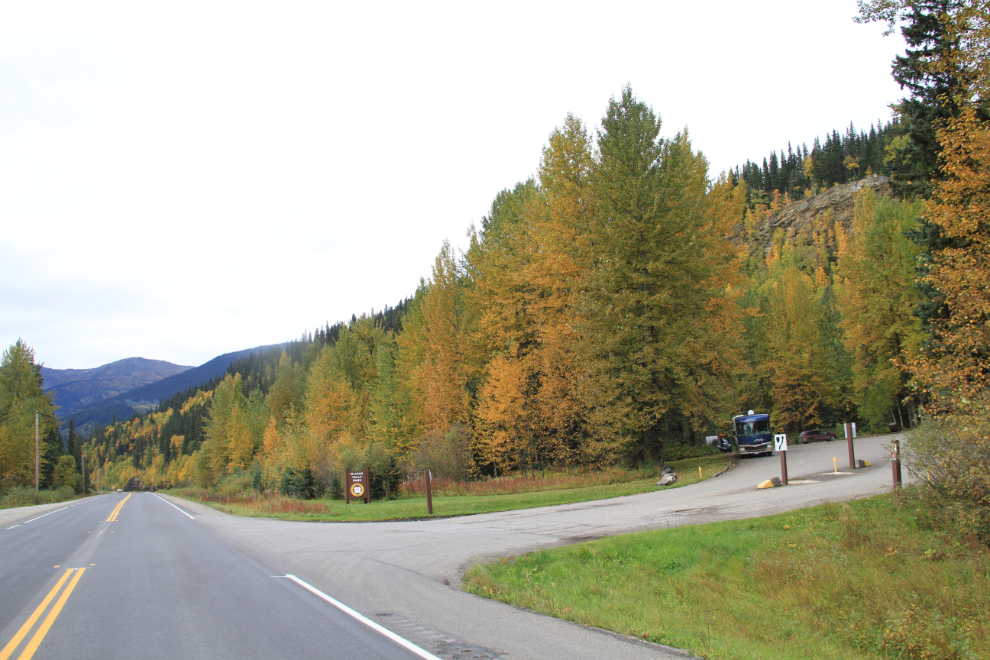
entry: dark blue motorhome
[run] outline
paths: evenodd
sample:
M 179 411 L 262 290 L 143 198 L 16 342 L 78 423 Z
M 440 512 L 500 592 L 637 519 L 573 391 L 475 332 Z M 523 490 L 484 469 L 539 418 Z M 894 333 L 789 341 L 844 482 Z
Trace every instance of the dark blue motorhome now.
M 738 415 L 733 418 L 734 433 L 740 454 L 772 455 L 774 448 L 769 414 L 754 414 L 752 410 L 746 415 Z

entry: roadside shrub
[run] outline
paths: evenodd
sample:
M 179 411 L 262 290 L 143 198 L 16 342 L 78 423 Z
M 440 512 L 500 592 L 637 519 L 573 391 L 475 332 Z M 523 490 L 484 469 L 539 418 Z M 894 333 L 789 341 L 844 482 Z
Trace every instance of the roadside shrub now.
M 231 495 L 252 489 L 252 484 L 254 480 L 254 475 L 250 473 L 238 473 L 229 475 L 222 479 L 215 489 L 220 495 Z
M 202 451 L 198 451 L 193 454 L 194 458 L 193 469 L 193 481 L 194 485 L 205 489 L 209 488 L 213 485 L 214 481 L 213 475 L 209 465 L 209 459 L 206 453 Z
M 299 499 L 314 499 L 316 496 L 316 490 L 312 474 L 309 469 L 298 470 L 291 468 L 286 468 L 282 471 L 279 485 L 279 489 L 282 494 Z
M 43 489 L 35 493 L 34 488 L 27 486 L 19 486 L 10 489 L 0 500 L 0 507 L 15 507 L 54 503 L 65 501 L 75 497 L 75 490 L 69 486 L 61 486 L 55 489 Z
M 263 487 L 263 472 L 259 462 L 256 458 L 250 467 L 251 481 L 251 488 L 256 491 L 261 491 Z
M 471 438 L 467 429 L 462 424 L 453 424 L 445 433 L 438 431 L 430 431 L 422 440 L 418 448 L 412 457 L 412 462 L 418 472 L 430 470 L 434 477 L 449 479 L 455 481 L 467 481 L 471 475 L 472 457 L 470 448 Z
M 329 477 L 326 490 L 329 497 L 337 500 L 344 499 L 344 493 L 343 482 L 341 476 L 335 473 Z
M 953 526 L 965 535 L 972 534 L 984 544 L 990 546 L 990 397 L 968 407 L 965 412 L 924 420 L 920 427 L 911 433 L 906 443 L 905 464 L 910 474 L 927 486 L 927 496 L 936 500 L 935 510 L 944 516 L 944 522 Z
M 695 445 L 664 445 L 663 458 L 667 462 L 682 460 L 692 458 L 700 458 L 720 453 L 716 447 L 709 445 L 693 446 Z
M 378 444 L 370 444 L 365 453 L 365 466 L 371 470 L 370 488 L 372 499 L 395 499 L 399 494 L 404 474 L 395 457 Z

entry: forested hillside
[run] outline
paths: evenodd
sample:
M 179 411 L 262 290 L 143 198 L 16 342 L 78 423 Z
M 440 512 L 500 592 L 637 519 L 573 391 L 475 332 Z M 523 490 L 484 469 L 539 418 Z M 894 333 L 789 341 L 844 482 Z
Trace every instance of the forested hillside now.
M 232 365 L 224 377 L 172 397 L 151 414 L 98 429 L 82 452 L 118 486 L 137 476 L 152 485 L 186 484 L 233 489 L 252 487 L 308 496 L 335 489 L 343 468 L 370 464 L 380 473 L 427 467 L 444 476 L 475 478 L 556 466 L 600 466 L 662 459 L 671 449 L 729 429 L 732 415 L 751 409 L 771 412 L 775 429 L 790 432 L 856 420 L 864 431 L 913 426 L 925 415 L 970 414 L 985 402 L 987 327 L 986 189 L 987 169 L 986 59 L 969 55 L 974 46 L 987 43 L 987 11 L 965 3 L 948 12 L 938 3 L 878 2 L 864 4 L 864 20 L 904 21 L 910 50 L 894 66 L 895 77 L 911 82 L 895 121 L 866 133 L 835 132 L 811 149 L 770 158 L 766 169 L 749 165 L 716 176 L 685 132 L 663 138 L 658 114 L 627 87 L 609 102 L 595 131 L 570 115 L 551 133 L 534 176 L 498 194 L 461 255 L 445 244 L 413 297 L 391 310 L 359 316 Z
M 897 171 L 896 163 L 892 162 L 891 155 L 906 139 L 907 129 L 899 120 L 870 126 L 869 131 L 857 131 L 851 123 L 842 135 L 836 129 L 825 136 L 824 143 L 816 136 L 810 151 L 805 143 L 794 149 L 789 142 L 786 150 L 774 151 L 759 164 L 749 161 L 729 172 L 733 181 L 745 181 L 751 206 L 761 202 L 769 203 L 776 193 L 798 199 L 808 192 L 877 175 L 889 176 Z
M 698 443 L 705 434 L 729 430 L 731 416 L 751 408 L 771 411 L 779 428 L 789 431 L 852 420 L 881 429 L 891 422 L 910 425 L 918 414 L 905 377 L 877 378 L 877 365 L 919 346 L 923 334 L 911 310 L 918 298 L 912 270 L 917 249 L 905 233 L 918 226 L 920 206 L 890 199 L 885 177 L 828 188 L 811 188 L 794 203 L 778 191 L 768 204 L 754 202 L 746 181 L 724 175 L 712 180 L 705 160 L 684 133 L 664 140 L 656 113 L 628 89 L 609 106 L 596 140 L 574 116 L 552 133 L 536 177 L 499 193 L 463 256 L 444 246 L 414 297 L 386 315 L 362 316 L 233 365 L 224 379 L 165 400 L 154 415 L 96 430 L 91 446 L 118 471 L 121 484 L 137 474 L 149 483 L 211 485 L 235 474 L 248 474 L 255 486 L 280 487 L 286 476 L 328 487 L 346 462 L 362 460 L 372 446 L 403 463 L 466 476 L 504 473 L 554 465 L 600 465 L 662 458 L 665 446 Z M 896 307 L 881 319 L 858 317 L 854 307 L 865 293 L 849 283 L 851 272 L 866 286 L 870 272 L 854 270 L 872 252 L 891 252 L 881 277 L 893 282 Z M 862 354 L 858 337 L 887 330 L 896 322 L 904 326 L 895 343 Z M 883 224 L 874 237 L 864 228 Z

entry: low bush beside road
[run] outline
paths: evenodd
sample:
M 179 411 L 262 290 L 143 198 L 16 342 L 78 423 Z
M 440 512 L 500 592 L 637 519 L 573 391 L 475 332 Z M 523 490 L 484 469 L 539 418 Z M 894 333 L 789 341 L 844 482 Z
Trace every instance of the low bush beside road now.
M 77 496 L 73 488 L 65 486 L 49 490 L 43 489 L 36 492 L 32 487 L 23 486 L 13 488 L 6 492 L 0 499 L 0 508 L 6 508 L 56 503 L 73 499 Z
M 990 396 L 985 396 L 982 400 L 969 402 L 952 413 L 929 419 L 910 435 L 905 445 L 906 465 L 909 472 L 924 485 L 922 492 L 932 505 L 932 509 L 942 516 L 946 525 L 953 527 L 961 534 L 972 534 L 990 547 Z
M 764 518 L 716 523 L 613 537 L 475 566 L 463 581 L 469 591 L 534 611 L 689 650 L 704 657 L 732 659 L 817 658 L 926 658 L 961 659 L 990 657 L 990 552 L 974 537 L 942 525 L 916 490 L 841 504 L 828 504 Z

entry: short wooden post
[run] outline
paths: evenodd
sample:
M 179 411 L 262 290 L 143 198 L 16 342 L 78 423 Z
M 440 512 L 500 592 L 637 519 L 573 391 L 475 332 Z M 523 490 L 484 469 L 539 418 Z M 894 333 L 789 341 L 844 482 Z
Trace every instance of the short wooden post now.
M 424 479 L 426 494 L 428 514 L 433 515 L 433 508 L 431 486 L 432 479 L 430 470 L 426 470 L 424 473 Z
M 787 486 L 788 482 L 786 456 L 787 450 L 787 445 L 786 434 L 777 434 L 774 438 L 775 450 L 779 453 L 781 465 L 781 486 Z
M 899 440 L 893 440 L 890 447 L 891 457 L 891 462 L 893 482 L 893 488 L 896 489 L 902 487 L 902 482 L 901 463 L 899 457 Z
M 852 425 L 848 421 L 845 425 L 845 430 L 847 441 L 849 460 L 849 467 L 851 470 L 856 468 L 854 452 L 854 443 L 852 435 Z

